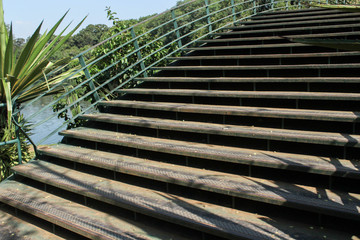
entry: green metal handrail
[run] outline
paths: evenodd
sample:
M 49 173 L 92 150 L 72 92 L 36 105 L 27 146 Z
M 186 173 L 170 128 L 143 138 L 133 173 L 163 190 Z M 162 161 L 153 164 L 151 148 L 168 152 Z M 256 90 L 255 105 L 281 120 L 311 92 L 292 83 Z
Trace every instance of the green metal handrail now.
M 93 102 L 78 113 L 73 115 L 60 126 L 55 129 L 44 138 L 36 143 L 41 144 L 79 116 L 93 109 L 99 102 L 109 98 L 119 89 L 133 83 L 135 78 L 155 75 L 151 68 L 158 65 L 171 56 L 178 55 L 187 47 L 195 44 L 199 40 L 210 36 L 225 27 L 238 24 L 246 20 L 259 12 L 295 9 L 309 7 L 309 2 L 324 3 L 329 0 L 314 1 L 308 0 L 294 1 L 282 0 L 191 0 L 125 29 L 74 57 L 78 64 L 72 75 L 29 102 L 23 105 L 13 113 L 17 114 L 22 110 L 41 100 L 45 96 L 69 83 L 71 79 L 81 73 L 84 77 L 81 82 L 60 96 L 47 104 L 40 110 L 25 119 L 26 123 L 32 123 L 30 129 L 38 127 L 60 114 L 70 110 L 88 98 L 92 98 Z M 35 122 L 37 116 L 48 109 L 52 109 L 54 105 L 84 87 L 88 87 L 89 91 L 59 111 L 52 114 L 45 118 Z M 105 54 L 93 58 L 89 57 L 93 52 L 121 37 L 130 35 L 131 39 L 115 47 Z M 133 51 L 123 55 L 111 64 L 96 72 L 92 69 L 99 66 L 103 60 L 116 55 L 120 51 L 130 46 L 134 47 Z M 105 80 L 99 81 L 101 76 L 116 68 L 132 56 L 136 56 L 136 60 L 120 69 L 116 74 L 110 76 Z M 162 17 L 166 20 L 144 33 L 138 30 Z M 163 45 L 146 55 L 144 51 L 157 42 Z M 153 39 L 141 45 L 141 39 L 151 35 Z M 156 57 L 162 50 L 170 50 L 163 57 Z M 187 8 L 192 9 L 181 15 L 179 11 Z M 195 19 L 187 20 L 191 16 L 196 16 Z M 51 78 L 51 74 L 57 74 L 56 70 L 47 77 Z M 139 69 L 134 73 L 129 72 L 134 69 Z M 167 31 L 162 34 L 157 34 L 163 30 Z M 59 71 L 67 67 L 63 66 Z M 293 5 L 288 3 L 297 2 Z

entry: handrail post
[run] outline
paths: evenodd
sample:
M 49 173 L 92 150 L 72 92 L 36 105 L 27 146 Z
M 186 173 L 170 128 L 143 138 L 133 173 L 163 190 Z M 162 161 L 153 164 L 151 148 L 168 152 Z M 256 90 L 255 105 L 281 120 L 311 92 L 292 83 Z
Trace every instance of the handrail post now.
M 253 15 L 256 15 L 257 13 L 256 4 L 256 0 L 253 0 Z
M 100 98 L 96 90 L 93 79 L 92 80 L 91 77 L 91 75 L 86 65 L 83 55 L 80 55 L 78 58 L 81 66 L 82 66 L 86 78 L 89 79 L 91 79 L 89 85 L 91 90 L 94 91 L 93 95 L 96 102 L 100 100 Z
M 142 57 L 141 53 L 139 49 L 139 46 L 134 29 L 134 27 L 132 27 L 131 30 L 131 35 L 134 40 L 133 42 L 138 59 L 141 60 L 140 62 L 140 66 L 142 71 L 143 71 L 143 75 L 145 78 L 149 76 L 148 75 L 146 71 L 145 70 L 145 65 L 143 60 L 140 59 L 142 59 Z
M 289 8 L 289 2 L 290 1 L 286 0 L 286 10 L 290 9 Z
M 20 133 L 19 135 L 20 130 L 18 126 L 16 124 L 15 126 L 15 131 L 17 142 L 18 158 L 19 165 L 20 164 L 22 164 L 22 157 L 21 146 Z
M 231 0 L 232 9 L 233 21 L 235 25 L 236 19 L 236 15 L 235 4 L 234 0 Z
M 172 19 L 174 20 L 173 23 L 175 31 L 177 41 L 178 45 L 179 48 L 181 49 L 183 45 L 182 42 L 179 29 L 178 28 L 178 24 L 176 18 L 175 11 L 173 8 L 171 11 Z
M 206 13 L 208 26 L 209 32 L 212 32 L 212 25 L 210 13 L 209 1 L 207 0 L 205 0 L 206 9 Z
M 271 10 L 275 9 L 274 8 L 274 0 L 271 0 Z

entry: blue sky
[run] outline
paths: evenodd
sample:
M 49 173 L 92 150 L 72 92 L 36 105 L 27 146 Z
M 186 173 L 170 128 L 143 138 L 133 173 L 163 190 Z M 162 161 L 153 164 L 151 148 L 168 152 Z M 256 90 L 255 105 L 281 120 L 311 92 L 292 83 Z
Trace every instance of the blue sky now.
M 112 25 L 107 19 L 105 10 L 106 6 L 110 6 L 113 12 L 117 12 L 117 16 L 121 19 L 137 18 L 155 13 L 160 13 L 176 5 L 177 0 L 63 0 L 59 1 L 53 0 L 3 0 L 5 20 L 8 23 L 12 22 L 15 37 L 20 38 L 26 38 L 33 33 L 42 20 L 44 20 L 42 30 L 48 29 L 57 22 L 58 19 L 69 9 L 71 9 L 64 21 L 62 27 L 73 21 L 73 26 L 80 21 L 84 16 L 88 15 L 88 17 L 81 27 L 83 28 L 90 24 L 103 24 Z

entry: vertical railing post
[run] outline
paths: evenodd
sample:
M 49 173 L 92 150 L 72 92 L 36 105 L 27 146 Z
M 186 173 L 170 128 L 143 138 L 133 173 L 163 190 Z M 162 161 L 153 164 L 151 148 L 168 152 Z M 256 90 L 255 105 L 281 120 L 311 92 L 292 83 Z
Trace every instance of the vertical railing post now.
M 257 13 L 256 4 L 256 0 L 253 0 L 253 14 L 256 15 Z
M 21 147 L 20 132 L 19 134 L 20 130 L 19 128 L 16 124 L 15 126 L 15 130 L 17 142 L 18 158 L 19 165 L 20 164 L 22 164 L 22 156 Z
M 93 96 L 96 102 L 100 100 L 100 98 L 96 90 L 96 88 L 94 84 L 94 80 L 92 79 L 91 78 L 91 75 L 86 65 L 83 55 L 80 55 L 78 58 L 81 66 L 82 66 L 84 74 L 87 79 L 91 79 L 90 82 L 89 80 L 89 85 L 91 90 L 94 91 Z
M 271 0 L 271 10 L 275 9 L 274 8 L 274 0 Z
M 235 15 L 236 11 L 235 8 L 235 4 L 234 0 L 231 0 L 232 9 L 233 21 L 235 25 L 236 21 L 236 13 Z
M 131 35 L 134 41 L 133 42 L 138 59 L 140 61 L 140 65 L 142 72 L 143 70 L 143 75 L 145 78 L 148 77 L 147 72 L 145 70 L 145 65 L 143 60 L 142 59 L 141 61 L 142 57 L 141 53 L 139 49 L 140 48 L 138 43 L 134 28 L 133 26 L 131 29 Z
M 181 49 L 183 45 L 182 42 L 179 29 L 178 27 L 177 18 L 176 20 L 175 10 L 173 9 L 172 8 L 171 13 L 173 21 L 173 23 L 175 31 L 177 41 L 178 45 L 179 48 Z
M 290 9 L 289 8 L 289 2 L 290 1 L 286 0 L 286 10 Z
M 206 9 L 206 13 L 208 26 L 209 32 L 212 32 L 212 24 L 211 20 L 210 11 L 209 1 L 207 0 L 205 0 Z

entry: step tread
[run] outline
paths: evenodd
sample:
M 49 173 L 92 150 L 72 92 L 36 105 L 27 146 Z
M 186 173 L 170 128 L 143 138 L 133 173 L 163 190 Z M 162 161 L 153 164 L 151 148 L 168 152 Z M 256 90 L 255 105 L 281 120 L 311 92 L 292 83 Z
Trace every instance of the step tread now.
M 161 239 L 169 234 L 163 234 L 161 230 L 152 230 L 150 227 L 144 226 L 138 223 L 134 223 L 130 220 L 124 219 L 118 216 L 113 216 L 70 201 L 42 191 L 13 180 L 9 180 L 1 183 L 0 194 L 0 201 L 7 203 L 9 205 L 30 213 L 36 216 L 84 236 L 93 239 L 130 239 Z M 48 176 L 52 175 L 53 179 L 71 184 L 75 184 L 78 179 L 74 176 L 70 176 L 65 174 L 56 176 L 55 172 L 43 173 Z M 89 186 L 93 190 L 98 191 L 95 186 Z
M 225 59 L 223 60 L 234 59 L 275 59 L 280 58 L 305 58 L 328 57 L 335 57 L 356 56 L 360 56 L 360 52 L 322 52 L 320 53 L 305 53 L 283 54 L 266 54 L 244 55 L 228 55 L 194 56 L 171 57 L 167 58 L 169 60 L 177 60 L 181 61 L 186 60 L 220 60 Z
M 199 66 L 175 66 L 155 67 L 151 69 L 158 70 L 195 70 L 199 71 L 210 70 L 251 70 L 255 69 L 258 70 L 281 69 L 327 69 L 356 68 L 360 68 L 360 63 L 343 63 L 339 64 L 314 64 L 280 65 L 221 65 L 215 66 L 217 65 Z
M 26 171 L 37 170 L 33 177 L 52 185 L 93 198 L 100 199 L 105 202 L 135 211 L 139 211 L 144 214 L 174 222 L 192 228 L 198 229 L 220 236 L 228 237 L 232 239 L 242 237 L 249 239 L 273 239 L 273 234 L 278 233 L 284 239 L 290 239 L 288 235 L 298 234 L 300 230 L 301 232 L 309 236 L 318 236 L 321 234 L 330 234 L 329 230 L 324 229 L 322 232 L 319 227 L 314 231 L 295 223 L 291 226 L 288 224 L 292 222 L 277 221 L 277 226 L 281 226 L 282 231 L 277 227 L 270 225 L 268 217 L 236 210 L 203 202 L 189 199 L 161 192 L 146 189 L 115 181 L 98 177 L 48 163 L 38 161 L 32 164 L 21 166 Z M 166 239 L 178 239 L 167 236 Z M 112 226 L 119 226 L 114 223 L 112 221 Z M 335 237 L 340 235 L 335 232 Z
M 349 17 L 338 18 L 334 19 L 329 19 L 329 18 L 317 20 L 316 19 L 308 20 L 289 21 L 288 20 L 284 26 L 284 22 L 268 23 L 262 23 L 258 25 L 256 25 L 258 24 L 233 27 L 229 27 L 224 29 L 224 30 L 228 30 L 237 31 L 241 32 L 242 30 L 251 29 L 274 27 L 282 26 L 283 28 L 287 28 L 296 25 L 308 24 L 308 26 L 320 24 L 333 23 L 352 22 L 356 22 L 360 20 L 359 16 L 355 17 L 354 18 L 352 13 Z
M 276 19 L 260 20 L 252 19 L 249 21 L 241 21 L 236 23 L 239 24 L 243 24 L 246 26 L 258 25 L 260 22 L 260 24 L 271 23 L 289 22 L 298 21 L 312 20 L 323 19 L 323 20 L 336 18 L 347 17 L 355 16 L 359 16 L 359 13 L 346 13 L 340 14 L 336 13 L 338 14 L 331 14 L 325 15 L 327 14 L 316 16 L 306 16 L 294 17 L 282 19 Z M 231 29 L 238 28 L 238 26 L 233 26 L 235 27 L 228 27 L 224 29 Z
M 309 109 L 294 109 L 278 108 L 256 107 L 233 106 L 223 105 L 220 107 L 217 105 L 195 104 L 160 102 L 133 101 L 123 100 L 114 100 L 112 101 L 104 101 L 99 103 L 100 105 L 118 107 L 130 107 L 140 109 L 156 110 L 169 111 L 193 113 L 214 114 L 241 116 L 266 117 L 281 118 L 303 119 L 312 120 L 334 121 L 355 122 L 360 122 L 360 112 L 344 111 L 313 110 Z
M 210 82 L 208 83 L 215 82 L 254 82 L 252 83 L 261 82 L 305 82 L 310 83 L 314 82 L 319 83 L 317 82 L 332 83 L 356 83 L 360 82 L 360 78 L 354 77 L 149 77 L 145 78 L 135 78 L 136 81 L 164 82 Z
M 297 130 L 287 129 L 269 128 L 249 126 L 243 126 L 223 124 L 208 123 L 204 122 L 182 121 L 164 119 L 143 117 L 130 116 L 114 114 L 84 114 L 81 118 L 94 121 L 126 125 L 143 127 L 167 130 L 185 131 L 198 133 L 220 135 L 253 138 L 274 140 L 283 141 L 298 142 L 318 144 L 342 146 L 355 147 L 360 147 L 360 135 L 341 133 Z
M 263 48 L 276 48 L 295 47 L 301 47 L 308 46 L 308 45 L 301 43 L 277 43 L 275 44 L 269 44 L 249 45 L 245 45 L 225 46 L 220 46 L 200 47 L 192 47 L 184 48 L 183 51 L 198 50 L 221 50 L 232 49 L 236 49 Z
M 245 237 L 248 239 L 271 239 L 272 234 L 280 230 L 267 223 L 269 218 L 259 215 L 252 214 L 189 199 L 161 192 L 154 191 L 86 174 L 44 162 L 37 162 L 34 169 L 38 169 L 33 177 L 52 185 L 93 198 L 100 199 L 105 202 L 145 214 L 158 218 L 184 225 L 187 227 L 198 229 L 218 235 L 233 238 Z M 305 229 L 303 228 L 293 230 L 284 224 L 278 223 L 292 234 Z M 285 233 L 280 236 L 286 237 Z M 316 230 L 311 232 L 316 234 Z M 31 169 L 30 165 L 27 169 Z
M 313 8 L 310 9 L 308 8 L 304 9 L 291 10 L 277 11 L 271 11 L 259 13 L 258 15 L 252 17 L 252 19 L 258 19 L 275 18 L 273 17 L 280 18 L 285 18 L 289 17 L 292 18 L 292 17 L 300 15 L 301 16 L 315 15 L 334 14 L 338 14 L 342 12 L 338 10 L 329 9 Z
M 223 182 L 228 180 L 232 177 L 237 178 L 242 178 L 237 175 L 223 173 L 211 171 L 202 169 L 196 169 L 188 167 L 139 158 L 96 150 L 71 146 L 63 144 L 49 146 L 43 146 L 39 148 L 39 152 L 48 156 L 68 160 L 109 170 L 151 179 L 173 183 L 195 188 L 236 196 L 236 188 L 230 191 L 230 186 L 235 186 L 230 184 L 224 184 Z M 359 175 L 359 170 L 351 163 L 346 160 L 340 160 L 337 162 L 321 161 L 319 164 L 314 157 L 314 161 L 305 161 L 303 164 L 305 165 L 309 162 L 310 167 L 316 165 L 321 169 L 323 173 L 332 171 L 336 174 L 341 174 L 345 175 L 350 172 L 354 175 Z M 220 181 L 212 182 L 210 177 L 196 177 L 205 175 L 220 178 Z M 200 184 L 192 184 L 197 181 Z M 223 181 L 222 180 L 220 176 L 224 176 Z
M 298 154 L 292 154 L 242 148 L 230 147 L 198 143 L 175 140 L 164 139 L 127 134 L 108 131 L 83 128 L 78 129 L 68 130 L 59 133 L 64 136 L 72 137 L 122 146 L 133 147 L 146 150 L 162 152 L 206 159 L 243 164 L 258 166 L 316 173 L 325 175 L 344 176 L 344 177 L 359 178 L 359 162 L 330 158 L 313 156 Z
M 335 29 L 343 28 L 356 27 L 360 27 L 360 23 L 357 23 L 353 24 L 344 24 L 334 25 L 316 26 L 302 27 L 282 28 L 261 29 L 256 30 L 252 30 L 237 32 L 232 31 L 226 32 L 222 32 L 211 34 L 216 36 L 235 35 L 239 35 L 251 33 L 251 34 L 256 33 L 271 33 L 280 32 L 297 31 L 316 30 Z
M 165 166 L 161 169 L 161 164 L 158 165 L 154 164 L 152 170 L 158 174 L 165 171 L 171 177 L 163 176 L 164 178 L 173 179 L 183 182 L 188 186 L 195 185 L 202 185 L 205 189 L 210 188 L 216 189 L 223 194 L 228 194 L 238 197 L 278 205 L 285 205 L 289 207 L 297 208 L 337 216 L 341 215 L 353 219 L 360 219 L 360 194 L 348 193 L 313 187 L 292 184 L 276 181 L 266 180 L 250 177 L 227 174 L 204 170 L 178 166 Z M 153 208 L 158 209 L 162 212 L 168 211 L 168 209 L 161 209 L 161 205 L 169 205 L 161 198 L 157 198 L 158 192 L 126 184 L 111 180 L 82 173 L 50 163 L 42 161 L 36 161 L 31 163 L 15 167 L 14 170 L 17 174 L 50 184 L 57 186 L 62 185 L 67 191 L 70 187 L 72 192 L 92 192 L 100 197 L 91 194 L 86 196 L 99 199 L 114 194 L 119 195 L 111 200 L 118 202 L 119 207 L 129 205 L 132 210 L 143 211 L 144 206 L 139 206 L 133 201 L 126 200 L 130 197 L 138 200 L 140 196 L 147 196 L 144 200 L 147 203 L 156 202 Z M 108 194 L 96 193 L 96 189 L 100 189 L 103 191 Z M 236 215 L 236 211 L 232 214 L 222 216 L 225 218 Z M 169 198 L 175 198 L 170 194 L 164 194 Z M 140 164 L 142 168 L 149 168 Z M 145 172 L 145 174 L 152 175 L 151 173 Z M 59 176 L 64 176 L 60 180 Z M 106 184 L 107 189 L 103 189 Z
M 64 239 L 49 232 L 30 223 L 14 216 L 10 214 L 0 210 L 0 232 L 1 234 L 0 239 L 26 240 L 32 239 L 33 240 L 59 240 Z
M 315 92 L 275 91 L 242 91 L 220 90 L 209 90 L 187 89 L 160 89 L 138 88 L 133 88 L 131 89 L 123 89 L 116 91 L 120 93 L 135 94 L 164 95 L 179 96 L 209 97 L 217 97 L 240 98 L 265 98 L 286 99 L 319 100 L 337 100 L 360 101 L 360 93 L 351 93 L 329 92 Z
M 351 32 L 346 32 L 326 33 L 305 34 L 286 35 L 282 36 L 267 36 L 251 37 L 231 38 L 220 38 L 210 39 L 200 40 L 197 42 L 202 43 L 225 42 L 235 42 L 250 41 L 254 41 L 275 40 L 281 40 L 285 38 L 323 38 L 334 37 L 355 36 L 360 35 L 360 31 L 355 31 Z

